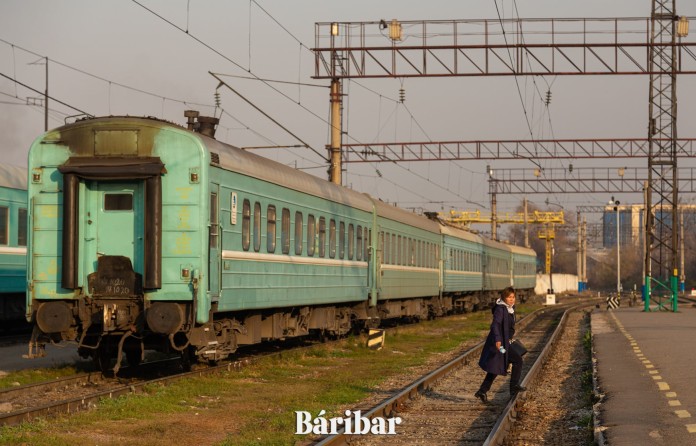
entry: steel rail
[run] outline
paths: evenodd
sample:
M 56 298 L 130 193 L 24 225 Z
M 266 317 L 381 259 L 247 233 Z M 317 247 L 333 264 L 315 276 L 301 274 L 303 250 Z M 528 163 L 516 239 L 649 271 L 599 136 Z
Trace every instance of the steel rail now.
M 95 407 L 99 401 L 106 398 L 112 399 L 123 395 L 140 392 L 145 385 L 158 384 L 166 385 L 185 378 L 200 377 L 211 374 L 227 371 L 238 370 L 262 358 L 280 354 L 284 352 L 277 352 L 272 354 L 230 362 L 197 370 L 135 383 L 124 384 L 112 389 L 96 392 L 92 394 L 50 403 L 9 413 L 0 414 L 0 426 L 13 425 L 41 417 L 50 416 L 62 413 L 73 413 Z M 59 381 L 48 383 L 36 383 L 37 386 L 45 386 L 49 384 L 58 384 L 63 381 Z
M 404 407 L 406 402 L 429 390 L 443 377 L 448 375 L 458 368 L 469 363 L 473 359 L 478 358 L 486 341 L 482 341 L 449 362 L 430 373 L 420 378 L 409 385 L 403 390 L 397 394 L 369 410 L 363 417 L 371 420 L 376 417 L 391 418 Z M 352 436 L 345 434 L 343 428 L 340 432 L 327 436 L 315 443 L 315 446 L 325 446 L 348 445 Z M 549 308 L 541 308 L 523 318 L 518 322 L 517 326 L 521 331 Z M 564 305 L 557 306 L 562 308 Z
M 281 357 L 286 354 L 316 347 L 317 343 L 310 344 L 281 351 L 275 351 L 271 353 L 251 353 L 251 356 L 231 361 L 225 361 L 213 366 L 209 365 L 199 369 L 154 379 L 146 379 L 141 382 L 124 384 L 111 389 L 99 391 L 92 394 L 48 403 L 43 405 L 0 414 L 0 426 L 14 425 L 40 417 L 52 416 L 63 413 L 73 413 L 93 408 L 103 398 L 114 398 L 132 393 L 139 393 L 145 385 L 156 384 L 167 385 L 182 379 L 198 377 L 224 372 L 238 371 L 249 365 L 266 358 Z M 65 386 L 66 382 L 84 380 L 85 376 L 78 376 L 58 380 L 27 385 L 16 389 L 10 389 L 0 392 L 0 402 L 2 396 L 31 388 L 37 392 Z M 168 359 L 160 361 L 141 364 L 142 368 L 177 360 Z
M 101 372 L 90 372 L 67 377 L 57 378 L 53 380 L 33 383 L 19 386 L 2 389 L 0 391 L 0 403 L 17 397 L 27 393 L 39 394 L 56 389 L 68 387 L 74 387 L 78 385 L 104 381 L 105 379 Z
M 524 403 L 526 391 L 519 393 L 511 399 L 503 412 L 498 419 L 489 435 L 483 444 L 485 446 L 502 445 L 513 426 L 516 420 L 518 411 L 520 410 Z M 561 320 L 531 368 L 530 368 L 522 382 L 522 386 L 529 388 L 535 385 L 536 379 L 555 348 L 556 342 L 565 329 L 569 313 L 583 307 L 588 306 L 588 302 L 571 307 L 566 310 L 561 318 Z

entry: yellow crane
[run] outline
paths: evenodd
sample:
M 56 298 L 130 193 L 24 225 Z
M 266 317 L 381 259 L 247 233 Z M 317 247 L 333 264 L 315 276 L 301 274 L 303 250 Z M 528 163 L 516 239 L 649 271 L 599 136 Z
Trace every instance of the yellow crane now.
M 527 214 L 526 219 L 524 212 L 513 213 L 509 212 L 496 214 L 495 219 L 498 223 L 527 224 L 564 224 L 564 211 L 559 211 L 555 212 L 551 211 L 540 211 L 536 210 Z M 484 213 L 479 210 L 473 211 L 457 211 L 451 210 L 447 216 L 439 212 L 439 216 L 442 220 L 454 225 L 467 228 L 473 223 L 491 223 L 493 219 L 492 213 Z
M 526 214 L 522 212 L 513 213 L 509 212 L 495 214 L 495 221 L 499 223 L 524 224 L 543 224 L 545 228 L 538 233 L 539 238 L 545 240 L 545 273 L 549 275 L 551 271 L 552 247 L 555 236 L 555 224 L 565 224 L 564 215 L 564 211 L 540 211 L 536 210 Z M 448 215 L 438 214 L 441 220 L 464 229 L 469 229 L 470 225 L 474 223 L 486 223 L 490 224 L 494 221 L 494 217 L 492 213 L 484 213 L 479 210 L 471 211 L 457 211 L 451 210 Z

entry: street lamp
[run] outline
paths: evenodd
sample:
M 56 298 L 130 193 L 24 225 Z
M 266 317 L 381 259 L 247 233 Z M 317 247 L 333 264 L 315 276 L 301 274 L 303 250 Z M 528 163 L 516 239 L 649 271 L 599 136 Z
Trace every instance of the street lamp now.
M 615 200 L 612 195 L 610 202 L 609 200 L 609 205 L 614 207 L 613 208 L 616 212 L 616 222 L 617 228 L 616 232 L 617 242 L 617 297 L 621 298 L 620 297 L 621 288 L 620 271 L 620 215 L 619 210 L 620 200 Z

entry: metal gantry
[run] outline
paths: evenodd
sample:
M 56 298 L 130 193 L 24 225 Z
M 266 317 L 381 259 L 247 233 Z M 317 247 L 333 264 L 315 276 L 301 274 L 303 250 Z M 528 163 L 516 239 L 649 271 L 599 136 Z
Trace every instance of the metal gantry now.
M 575 75 L 650 75 L 648 155 L 648 176 L 646 186 L 646 278 L 644 288 L 646 312 L 655 298 L 659 308 L 665 308 L 661 293 L 652 293 L 653 283 L 667 292 L 672 311 L 676 311 L 678 234 L 676 228 L 678 192 L 681 186 L 677 166 L 677 137 L 676 74 L 696 74 L 696 37 L 687 35 L 689 18 L 676 16 L 675 0 L 653 0 L 651 18 L 474 20 L 339 22 L 315 23 L 315 79 L 332 79 L 332 102 L 340 98 L 340 80 L 347 78 L 388 78 L 466 76 Z M 343 156 L 332 156 L 331 180 L 340 184 Z M 384 161 L 397 161 L 385 153 L 363 146 L 364 157 L 375 156 Z M 340 114 L 332 108 L 332 134 L 342 135 Z M 331 154 L 335 155 L 339 144 L 332 137 Z M 669 207 L 673 208 L 671 215 L 654 210 Z M 491 183 L 492 199 L 498 190 L 498 183 Z M 519 158 L 535 158 L 530 154 Z M 542 192 L 551 192 L 545 186 Z M 590 192 L 586 189 L 573 192 Z
M 459 20 L 401 21 L 396 24 L 402 29 L 398 35 L 388 32 L 392 24 L 384 21 L 350 22 L 327 22 L 315 24 L 315 79 L 470 76 L 569 75 L 587 74 L 600 75 L 626 75 L 660 73 L 660 68 L 652 63 L 650 49 L 653 45 L 652 18 L 552 18 L 548 19 Z M 677 73 L 696 74 L 696 38 L 690 37 L 678 41 L 674 47 Z
M 643 193 L 645 182 L 649 180 L 649 168 L 626 167 L 624 168 L 575 168 L 570 173 L 568 169 L 558 168 L 534 169 L 530 168 L 504 169 L 494 169 L 495 176 L 489 180 L 497 183 L 495 190 L 498 194 L 543 194 L 566 193 Z M 678 187 L 680 191 L 689 193 L 696 192 L 696 168 L 690 167 L 678 168 Z
M 645 311 L 649 311 L 651 301 L 657 302 L 658 308 L 666 308 L 665 300 L 672 311 L 677 311 L 677 285 L 679 274 L 678 254 L 679 244 L 677 204 L 679 192 L 676 143 L 677 133 L 677 117 L 676 76 L 679 70 L 680 62 L 677 52 L 678 19 L 675 8 L 675 0 L 653 0 L 650 24 L 649 69 L 650 77 L 649 106 L 649 136 L 648 178 L 646 196 L 646 218 L 645 281 L 644 285 Z M 657 212 L 666 208 L 671 208 L 669 212 Z
M 623 139 L 586 139 L 528 140 L 491 140 L 404 142 L 353 144 L 343 144 L 343 163 L 365 163 L 405 161 L 421 161 L 535 159 L 578 159 L 601 158 L 613 159 L 620 158 L 646 158 L 649 154 L 649 138 L 625 138 Z M 678 157 L 696 157 L 696 139 L 692 138 L 676 139 Z

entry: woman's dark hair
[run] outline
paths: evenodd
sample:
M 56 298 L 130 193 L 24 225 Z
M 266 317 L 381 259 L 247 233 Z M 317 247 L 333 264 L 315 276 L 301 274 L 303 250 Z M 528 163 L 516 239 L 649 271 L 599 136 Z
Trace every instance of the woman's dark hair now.
M 515 293 L 515 289 L 512 287 L 507 287 L 501 291 L 501 298 L 504 299 L 510 295 Z

